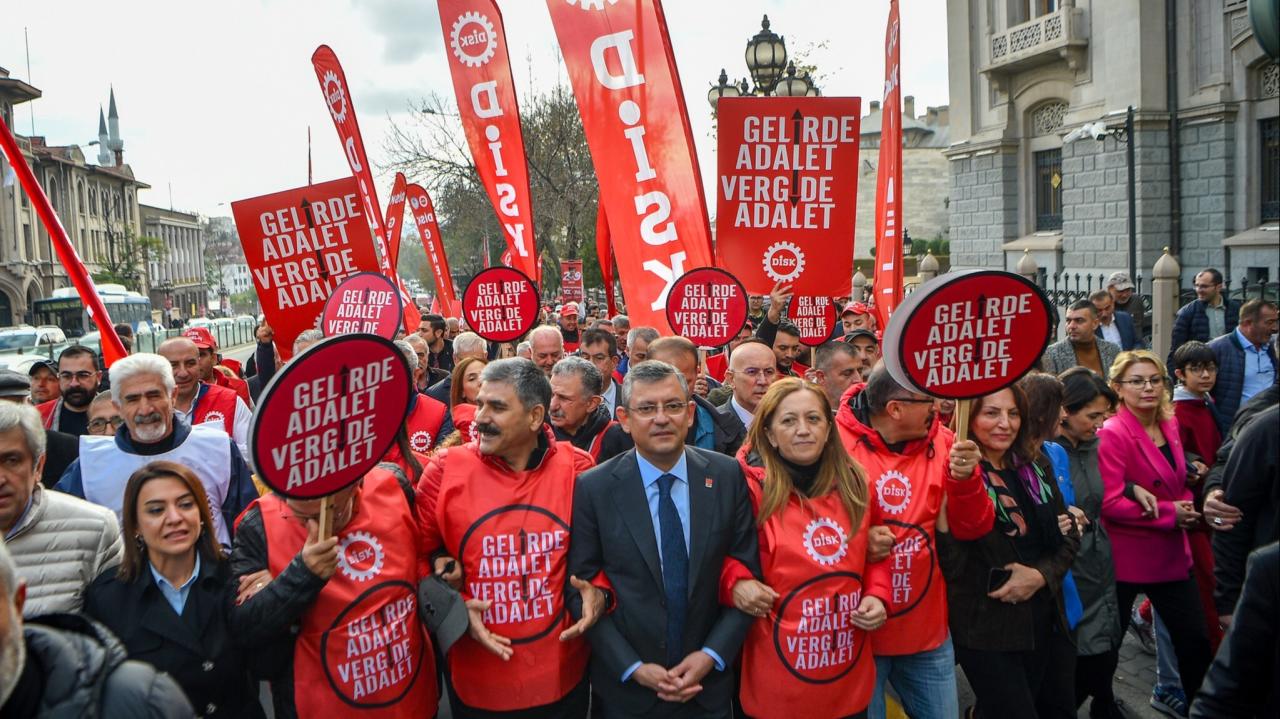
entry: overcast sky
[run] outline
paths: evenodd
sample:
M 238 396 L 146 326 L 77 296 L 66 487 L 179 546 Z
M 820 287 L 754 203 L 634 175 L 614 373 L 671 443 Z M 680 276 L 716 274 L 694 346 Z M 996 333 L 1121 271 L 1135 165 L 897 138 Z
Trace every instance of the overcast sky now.
M 306 127 L 311 126 L 316 181 L 350 174 L 309 61 L 317 44 L 330 44 L 343 64 L 374 167 L 383 163 L 383 142 L 392 121 L 405 118 L 408 102 L 433 90 L 453 96 L 434 0 L 245 0 L 234 2 L 119 1 L 112 3 L 63 0 L 56 2 L 22 1 L 7 9 L 0 30 L 0 67 L 42 89 L 44 97 L 14 112 L 19 134 L 32 134 L 30 111 L 34 110 L 34 131 L 53 144 L 85 144 L 97 137 L 98 105 L 106 106 L 110 85 L 115 87 L 126 160 L 139 178 L 153 186 L 140 201 L 165 207 L 172 206 L 209 215 L 230 215 L 229 202 L 306 184 Z M 882 96 L 884 30 L 889 0 L 669 0 L 664 5 L 709 198 L 716 160 L 706 91 L 724 66 L 732 79 L 747 76 L 742 52 L 766 13 L 792 53 L 812 47 L 811 58 L 824 74 L 823 95 L 860 95 L 864 106 Z M 901 0 L 903 88 L 923 115 L 925 106 L 947 104 L 945 0 Z M 555 37 L 544 0 L 500 0 L 518 93 L 567 81 L 557 62 Z M 385 200 L 391 176 L 378 173 L 379 195 Z M 24 27 L 30 41 L 30 74 L 24 51 Z M 96 147 L 87 147 L 86 155 L 96 161 Z

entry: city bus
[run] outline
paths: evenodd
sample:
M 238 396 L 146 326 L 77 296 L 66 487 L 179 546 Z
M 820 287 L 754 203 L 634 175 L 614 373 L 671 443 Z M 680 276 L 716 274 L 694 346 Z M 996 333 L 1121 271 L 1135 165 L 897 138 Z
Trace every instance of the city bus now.
M 97 330 L 97 326 L 89 317 L 75 287 L 54 289 L 52 297 L 36 300 L 33 304 L 33 313 L 36 325 L 52 325 L 62 328 L 68 338 L 76 338 Z M 134 329 L 135 333 L 149 331 L 152 319 L 151 305 L 148 298 L 119 284 L 104 284 L 96 286 L 98 291 L 113 324 L 127 323 Z

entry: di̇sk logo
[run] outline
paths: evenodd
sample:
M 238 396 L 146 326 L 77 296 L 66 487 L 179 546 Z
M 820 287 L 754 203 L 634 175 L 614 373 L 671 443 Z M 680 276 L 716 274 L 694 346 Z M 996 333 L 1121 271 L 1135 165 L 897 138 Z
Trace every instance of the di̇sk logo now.
M 210 410 L 204 417 L 203 423 L 216 423 L 220 424 L 225 423 L 225 415 L 217 410 Z
M 798 278 L 805 268 L 805 260 L 804 255 L 799 246 L 790 242 L 782 241 L 770 245 L 765 251 L 763 258 L 763 268 L 766 274 L 776 282 L 789 282 Z
M 906 510 L 911 498 L 911 486 L 909 478 L 896 470 L 888 470 L 876 481 L 876 492 L 878 501 L 883 511 L 890 514 L 901 514 Z
M 496 52 L 497 38 L 492 22 L 485 16 L 476 12 L 465 12 L 452 25 L 450 36 L 450 43 L 454 56 L 461 62 L 469 67 L 479 67 L 490 61 Z
M 345 91 L 336 73 L 331 70 L 326 72 L 323 79 L 322 88 L 334 121 L 340 124 L 344 123 L 347 115 L 348 107 Z
M 825 566 L 832 565 L 843 559 L 847 552 L 848 538 L 843 528 L 835 521 L 825 516 L 812 521 L 807 525 L 803 540 L 806 551 L 810 558 L 819 564 Z
M 419 430 L 412 433 L 409 439 L 410 446 L 413 451 L 421 453 L 425 453 L 431 448 L 432 434 L 425 430 Z
M 377 538 L 367 532 L 357 531 L 343 538 L 340 543 L 338 555 L 338 562 L 341 572 L 350 579 L 357 582 L 365 582 L 376 576 L 381 571 L 384 561 L 383 549 Z

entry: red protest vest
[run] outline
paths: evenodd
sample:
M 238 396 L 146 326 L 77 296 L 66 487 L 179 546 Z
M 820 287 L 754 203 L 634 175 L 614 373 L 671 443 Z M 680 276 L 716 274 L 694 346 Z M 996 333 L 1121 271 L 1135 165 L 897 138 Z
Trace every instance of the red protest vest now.
M 836 422 L 846 450 L 865 470 L 870 487 L 869 500 L 877 504 L 884 523 L 895 533 L 895 547 L 886 562 L 892 575 L 892 589 L 887 623 L 872 636 L 875 655 L 905 655 L 930 650 L 940 645 L 948 635 L 948 613 L 945 586 L 938 559 L 935 528 L 945 490 L 948 458 L 954 435 L 935 422 L 926 438 L 909 442 L 900 454 L 889 451 L 876 431 L 859 421 L 848 404 L 848 399 L 862 388 L 856 384 L 845 397 L 837 413 Z
M 473 434 L 474 419 L 477 409 L 475 405 L 464 402 L 460 402 L 450 409 L 455 429 L 460 434 L 460 443 L 465 444 L 477 438 Z
M 234 437 L 234 427 L 236 404 L 238 396 L 234 391 L 224 387 L 204 384 L 205 389 L 203 393 L 197 395 L 193 416 L 192 425 L 208 422 L 219 422 L 228 436 Z
M 410 447 L 414 452 L 427 453 L 442 439 L 439 435 L 440 430 L 449 409 L 445 404 L 431 397 L 419 393 L 414 403 L 413 408 L 406 420 Z
M 566 443 L 552 441 L 548 431 L 549 449 L 537 468 L 513 474 L 500 460 L 479 456 L 476 443 L 451 447 L 436 458 L 444 464 L 436 502 L 436 521 L 447 553 L 462 562 L 464 596 L 494 602 L 482 617 L 486 628 L 512 640 L 514 653 L 506 663 L 488 651 L 465 634 L 449 649 L 448 660 L 455 690 L 465 705 L 490 711 L 515 711 L 555 702 L 572 690 L 585 675 L 589 650 L 583 638 L 561 643 L 558 634 L 573 624 L 564 602 L 573 493 L 577 474 L 592 465 L 586 454 Z
M 392 474 L 376 469 L 367 474 L 358 493 L 355 515 L 339 532 L 339 567 L 304 616 L 294 647 L 294 700 L 299 717 L 352 716 L 404 719 L 433 715 L 439 700 L 433 651 L 428 633 L 418 618 L 416 589 L 422 572 L 416 554 L 418 526 L 405 494 Z M 272 575 L 278 576 L 300 551 L 306 541 L 306 528 L 294 518 L 285 501 L 273 493 L 256 500 L 263 519 L 268 549 L 268 565 Z
M 227 388 L 232 390 L 248 404 L 252 403 L 248 385 L 246 381 L 240 379 L 230 378 L 215 369 L 214 373 L 217 386 Z
M 875 667 L 869 634 L 853 625 L 851 615 L 866 592 L 885 599 L 889 584 L 887 561 L 866 565 L 868 528 L 879 520 L 872 506 L 855 529 L 837 491 L 823 497 L 803 501 L 793 494 L 784 508 L 758 527 L 760 555 L 764 582 L 781 595 L 768 617 L 757 618 L 751 625 L 743 648 L 740 699 L 748 716 L 777 717 L 796 715 L 818 719 L 834 719 L 862 712 L 869 705 L 875 682 Z M 763 492 L 763 468 L 743 465 L 754 513 L 758 512 Z
M 44 428 L 48 429 L 52 429 L 53 416 L 56 408 L 60 400 L 54 399 L 42 403 L 36 406 L 42 418 Z

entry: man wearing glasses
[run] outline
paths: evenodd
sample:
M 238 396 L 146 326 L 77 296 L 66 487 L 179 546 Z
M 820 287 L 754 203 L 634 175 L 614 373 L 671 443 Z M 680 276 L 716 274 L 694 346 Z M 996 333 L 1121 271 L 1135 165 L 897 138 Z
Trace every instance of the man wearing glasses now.
M 105 391 L 98 394 L 91 403 L 88 412 L 89 419 L 88 426 L 89 434 L 95 436 L 113 436 L 120 427 L 124 425 L 124 419 L 114 405 L 109 391 Z
M 77 437 L 88 433 L 88 408 L 98 390 L 101 374 L 98 369 L 96 353 L 92 349 L 79 345 L 72 345 L 63 350 L 58 361 L 58 376 L 61 398 L 43 403 L 37 407 L 41 415 L 46 429 L 54 429 Z
M 771 384 L 779 377 L 773 349 L 762 341 L 751 340 L 739 346 L 730 358 L 730 366 L 726 373 L 726 383 L 732 387 L 733 394 L 729 401 L 717 409 L 721 415 L 742 425 L 744 434 L 751 426 L 756 408 Z
M 1172 365 L 1173 351 L 1188 341 L 1194 340 L 1206 343 L 1215 338 L 1234 331 L 1237 325 L 1240 303 L 1229 298 L 1223 293 L 1223 277 L 1220 271 L 1214 268 L 1207 268 L 1194 277 L 1194 287 L 1197 297 L 1179 309 L 1174 322 L 1169 360 Z

